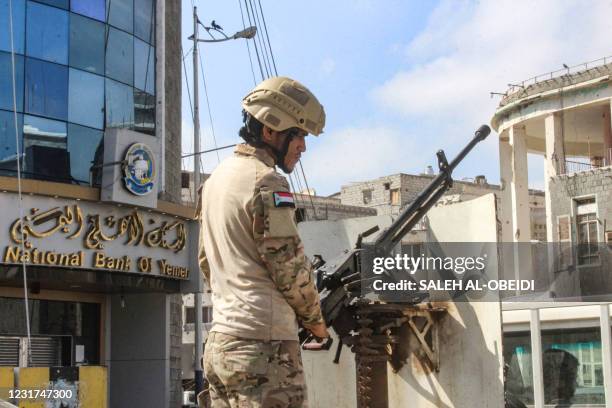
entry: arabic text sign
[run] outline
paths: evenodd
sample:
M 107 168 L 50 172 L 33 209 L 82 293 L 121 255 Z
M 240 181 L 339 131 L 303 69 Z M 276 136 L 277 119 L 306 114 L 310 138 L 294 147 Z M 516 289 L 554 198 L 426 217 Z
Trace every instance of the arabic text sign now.
M 24 216 L 20 218 L 17 205 L 19 200 L 16 194 L 4 193 L 0 195 L 0 204 L 4 213 L 0 220 L 0 229 L 5 234 L 0 234 L 1 262 L 7 264 L 18 264 L 22 262 L 35 265 L 108 270 L 149 274 L 177 278 L 188 278 L 187 221 L 151 212 L 86 202 L 25 195 L 23 200 Z

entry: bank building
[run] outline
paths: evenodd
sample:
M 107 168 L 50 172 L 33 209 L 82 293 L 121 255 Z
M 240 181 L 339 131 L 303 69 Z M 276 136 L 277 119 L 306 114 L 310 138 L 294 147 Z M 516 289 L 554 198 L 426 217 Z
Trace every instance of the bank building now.
M 63 407 L 175 407 L 181 405 L 181 294 L 198 290 L 197 233 L 193 207 L 181 205 L 180 152 L 181 101 L 180 2 L 161 0 L 0 0 L 0 265 L 0 398 L 18 403 L 7 394 L 11 389 L 61 388 L 70 391 L 70 398 L 64 393 Z M 40 401 L 18 401 L 20 406 L 42 406 Z

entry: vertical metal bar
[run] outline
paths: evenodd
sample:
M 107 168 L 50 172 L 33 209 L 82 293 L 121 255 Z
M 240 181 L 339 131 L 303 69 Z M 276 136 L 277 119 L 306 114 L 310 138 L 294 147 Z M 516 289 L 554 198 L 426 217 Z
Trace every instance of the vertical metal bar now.
M 534 408 L 544 408 L 544 394 L 543 377 L 542 354 L 541 331 L 539 309 L 530 309 L 531 351 L 533 388 L 534 398 Z
M 602 357 L 604 380 L 605 403 L 607 407 L 612 407 L 612 349 L 611 340 L 612 338 L 610 322 L 610 317 L 609 304 L 600 305 L 600 325 L 601 335 Z

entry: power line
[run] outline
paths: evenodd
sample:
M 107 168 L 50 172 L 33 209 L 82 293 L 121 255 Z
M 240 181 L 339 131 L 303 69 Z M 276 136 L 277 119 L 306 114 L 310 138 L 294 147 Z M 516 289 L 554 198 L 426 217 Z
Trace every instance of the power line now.
M 309 187 L 306 177 L 302 164 L 301 159 L 298 163 L 303 176 L 306 187 L 306 190 L 312 206 L 314 214 L 316 220 L 316 211 L 315 207 L 310 188 Z
M 262 80 L 266 78 L 261 62 L 258 49 L 257 46 L 257 41 L 254 41 L 254 46 L 257 59 L 259 67 Z M 247 2 L 247 0 L 244 0 L 245 4 L 245 8 L 247 13 L 247 16 L 249 21 L 249 25 L 252 26 L 254 25 L 251 19 Z
M 235 145 L 237 144 L 232 144 L 224 146 L 223 146 L 212 149 L 205 150 L 198 152 L 189 153 L 181 156 L 183 158 L 185 158 L 193 156 L 199 154 L 204 154 L 226 149 L 237 146 Z
M 278 76 L 278 73 L 270 42 L 268 32 L 265 18 L 261 4 L 261 0 L 258 0 L 259 7 L 263 23 L 265 33 L 269 49 L 270 49 L 270 53 L 272 60 L 275 75 Z
M 266 68 L 267 76 L 268 77 L 272 76 L 272 73 L 269 60 L 268 51 L 265 45 L 265 39 L 261 36 L 257 36 L 257 40 L 258 40 L 262 50 L 262 54 L 265 68 Z M 249 4 L 251 5 L 251 11 L 254 17 L 253 18 L 255 22 L 256 26 L 261 27 L 261 24 L 259 20 L 259 14 L 256 8 L 253 4 L 252 0 L 249 0 Z
M 211 131 L 215 148 L 217 148 L 217 144 L 212 115 L 211 111 L 211 107 L 208 94 L 208 90 L 206 81 L 204 71 L 201 55 L 201 53 L 199 50 L 199 44 L 197 44 L 198 48 L 198 55 L 200 67 L 201 74 L 203 82 L 205 95 L 210 123 Z M 220 162 L 220 157 L 217 149 L 216 154 L 219 164 Z M 200 167 L 203 169 L 201 161 L 201 156 L 200 159 Z
M 270 47 L 270 38 L 268 37 L 267 39 L 262 37 L 262 41 L 264 44 L 264 48 L 268 65 L 270 68 L 270 73 L 274 73 L 275 76 L 278 76 L 278 72 L 277 74 L 276 69 L 272 64 L 274 57 L 272 57 L 272 47 Z M 260 27 L 263 25 L 265 30 L 265 24 L 262 24 L 263 18 L 263 11 L 261 7 L 261 0 L 259 3 L 259 12 L 257 12 L 257 3 L 255 3 L 255 10 L 257 14 L 257 26 Z M 261 20 L 258 18 L 261 14 Z M 265 46 L 267 42 L 267 48 Z
M 257 83 L 255 76 L 254 68 L 250 50 L 249 41 L 245 38 L 245 42 L 247 49 L 249 60 L 252 75 L 254 83 L 254 87 L 255 85 L 256 87 Z M 240 8 L 241 18 L 243 26 L 243 29 L 247 29 L 246 28 L 244 17 L 241 0 L 237 0 Z

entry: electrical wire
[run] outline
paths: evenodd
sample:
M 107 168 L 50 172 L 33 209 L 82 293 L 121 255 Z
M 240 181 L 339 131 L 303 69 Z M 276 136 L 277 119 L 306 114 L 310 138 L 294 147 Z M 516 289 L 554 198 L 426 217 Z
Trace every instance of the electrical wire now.
M 245 39 L 245 42 L 247 49 L 251 71 L 253 79 L 254 86 L 258 85 L 257 84 L 257 80 L 256 80 L 254 68 L 250 50 L 249 42 L 248 39 Z M 246 28 L 242 6 L 241 0 L 238 0 L 239 8 L 240 8 L 241 18 L 243 26 L 243 29 L 246 30 Z
M 272 76 L 272 71 L 270 65 L 268 53 L 264 40 L 261 36 L 256 36 L 255 40 L 259 42 L 260 45 L 265 68 L 266 69 L 267 77 L 268 78 Z M 259 19 L 259 13 L 253 5 L 252 0 L 248 0 L 251 8 L 251 12 L 256 26 L 261 27 Z
M 311 191 L 307 181 L 305 173 L 302 164 L 301 160 L 299 160 L 298 163 L 303 176 L 304 182 L 306 186 L 306 190 L 312 206 L 315 218 L 316 220 L 316 209 L 314 204 L 314 200 L 313 200 Z
M 257 41 L 254 41 L 253 43 L 259 67 L 262 80 L 264 80 L 266 77 L 264 73 L 264 69 L 263 69 L 257 45 Z M 244 0 L 246 10 L 249 23 L 250 27 L 254 25 L 252 21 L 251 22 L 251 17 L 249 11 L 247 0 Z
M 272 62 L 270 45 L 266 38 L 265 39 L 262 34 L 262 42 L 264 45 L 264 55 L 265 53 L 267 63 L 269 67 L 270 72 L 276 76 L 274 68 Z M 248 0 L 253 2 L 255 11 L 256 19 L 258 27 L 263 27 L 262 20 L 260 18 L 261 12 L 261 8 L 257 7 L 257 2 L 254 0 Z
M 19 153 L 21 149 L 19 138 L 16 91 L 16 73 L 14 44 L 13 9 L 12 0 L 9 0 L 9 25 L 11 49 L 12 82 L 13 100 L 13 108 L 15 135 L 17 164 L 18 198 L 18 205 L 19 219 L 24 220 L 23 209 L 23 202 L 21 176 L 21 157 Z M 24 294 L 24 304 L 26 320 L 26 327 L 28 343 L 27 352 L 27 361 L 30 366 L 32 362 L 31 357 L 31 333 L 29 308 L 28 289 L 26 260 L 25 253 L 25 233 L 22 225 L 20 229 L 21 239 L 21 249 L 22 253 L 21 260 Z
M 195 44 L 198 48 L 198 55 L 201 75 L 202 77 L 208 113 L 213 141 L 215 149 L 218 147 L 217 144 L 212 115 L 211 111 L 211 107 L 208 94 L 207 82 L 206 82 L 202 60 L 201 56 L 201 52 L 199 48 L 199 44 Z M 220 157 L 217 149 L 215 152 L 218 160 L 218 165 L 220 162 Z M 201 156 L 199 157 L 200 163 L 200 168 L 203 169 L 201 161 Z
M 261 0 L 258 0 L 260 10 L 265 32 L 268 45 L 270 48 L 270 56 L 271 54 L 274 69 L 275 75 L 278 76 L 278 72 L 276 66 L 274 55 L 273 55 L 269 38 L 266 21 L 265 18 L 261 4 Z

